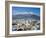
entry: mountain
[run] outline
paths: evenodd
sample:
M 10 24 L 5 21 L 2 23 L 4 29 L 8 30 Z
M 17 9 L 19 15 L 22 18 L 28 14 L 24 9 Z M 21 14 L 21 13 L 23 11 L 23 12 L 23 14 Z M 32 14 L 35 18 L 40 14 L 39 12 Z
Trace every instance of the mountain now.
M 12 18 L 13 20 L 18 19 L 31 19 L 40 20 L 40 16 L 39 16 L 32 14 L 20 14 L 16 15 L 12 15 Z

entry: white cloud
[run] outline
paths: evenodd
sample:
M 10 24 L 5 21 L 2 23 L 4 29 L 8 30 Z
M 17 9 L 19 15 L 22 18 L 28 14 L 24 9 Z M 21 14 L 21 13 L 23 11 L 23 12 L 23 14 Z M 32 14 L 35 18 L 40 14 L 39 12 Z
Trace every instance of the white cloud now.
M 15 14 L 15 11 L 13 15 L 22 14 L 35 14 L 32 12 L 16 12 Z
M 27 12 L 30 14 L 35 14 L 32 12 Z

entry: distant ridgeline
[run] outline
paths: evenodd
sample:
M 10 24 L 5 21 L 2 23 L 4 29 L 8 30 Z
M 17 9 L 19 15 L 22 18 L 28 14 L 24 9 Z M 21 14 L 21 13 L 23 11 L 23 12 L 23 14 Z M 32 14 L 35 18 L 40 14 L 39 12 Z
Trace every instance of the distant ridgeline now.
M 40 20 L 40 16 L 29 14 L 19 14 L 17 15 L 12 15 L 12 20 L 19 19 L 26 19 L 24 20 L 28 19 L 31 19 Z

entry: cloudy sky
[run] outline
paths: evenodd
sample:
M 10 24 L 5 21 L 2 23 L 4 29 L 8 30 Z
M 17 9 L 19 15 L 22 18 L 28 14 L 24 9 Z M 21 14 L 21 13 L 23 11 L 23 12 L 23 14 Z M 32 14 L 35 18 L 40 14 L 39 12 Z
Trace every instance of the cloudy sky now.
M 23 14 L 34 14 L 39 16 L 40 14 L 40 8 L 30 7 L 12 7 L 12 15 Z

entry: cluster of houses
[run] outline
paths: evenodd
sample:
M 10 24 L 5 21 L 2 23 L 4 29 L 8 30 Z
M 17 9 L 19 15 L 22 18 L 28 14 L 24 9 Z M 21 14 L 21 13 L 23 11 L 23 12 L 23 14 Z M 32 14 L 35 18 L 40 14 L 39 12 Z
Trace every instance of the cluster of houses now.
M 24 31 L 27 30 L 25 31 L 30 30 L 40 30 L 40 21 L 39 20 L 29 19 L 24 20 L 26 19 L 15 19 L 17 20 L 13 20 L 12 23 L 12 30 L 15 31 Z

